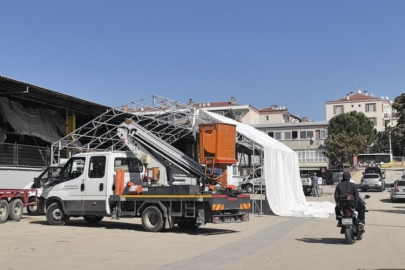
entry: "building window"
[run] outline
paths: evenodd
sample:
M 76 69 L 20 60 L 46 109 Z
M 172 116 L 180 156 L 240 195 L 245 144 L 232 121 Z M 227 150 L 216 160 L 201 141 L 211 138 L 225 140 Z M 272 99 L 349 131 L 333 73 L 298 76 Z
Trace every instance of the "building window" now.
M 344 106 L 335 106 L 333 107 L 334 111 L 335 116 L 336 115 L 340 114 L 344 112 L 343 107 Z
M 214 113 L 218 114 L 222 116 L 224 116 L 224 111 L 215 111 Z
M 297 139 L 298 137 L 298 132 L 296 131 L 292 131 L 292 139 Z
M 306 135 L 306 131 L 300 131 L 300 139 L 306 139 L 307 138 Z
M 298 157 L 300 163 L 311 162 L 326 162 L 328 161 L 326 156 L 324 155 L 323 150 L 317 149 L 312 149 L 310 150 L 296 150 Z
M 370 104 L 366 104 L 365 107 L 366 112 L 375 112 L 376 110 L 376 104 L 374 103 L 368 103 Z
M 281 132 L 275 132 L 275 135 L 274 133 L 275 137 L 273 137 L 277 140 L 281 140 Z
M 269 121 L 269 116 L 267 116 L 265 117 L 266 121 Z
M 320 130 L 320 139 L 326 139 L 327 135 L 326 137 L 326 130 Z
M 307 131 L 307 139 L 310 139 L 314 137 L 314 131 Z
M 375 127 L 377 124 L 377 118 L 373 117 L 374 118 L 369 118 L 369 119 L 373 124 Z
M 242 117 L 242 113 L 239 111 L 235 111 L 237 112 L 234 112 L 235 117 Z
M 284 139 L 287 140 L 291 140 L 292 136 L 291 131 L 287 131 L 289 132 L 284 132 Z
M 268 136 L 272 137 L 273 139 L 274 137 L 274 132 L 268 132 Z

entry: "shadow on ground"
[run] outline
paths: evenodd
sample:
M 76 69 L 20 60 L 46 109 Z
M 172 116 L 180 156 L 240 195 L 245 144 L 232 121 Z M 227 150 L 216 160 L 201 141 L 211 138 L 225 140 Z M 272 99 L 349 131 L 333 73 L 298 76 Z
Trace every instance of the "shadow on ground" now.
M 295 239 L 298 241 L 315 244 L 322 244 L 337 245 L 346 244 L 345 239 L 343 238 L 302 238 L 300 239 Z
M 100 223 L 94 224 L 87 223 L 86 221 L 77 219 L 73 219 L 68 222 L 64 227 L 71 227 L 94 228 L 115 229 L 122 230 L 126 230 L 137 231 L 147 233 L 151 232 L 146 232 L 141 224 L 135 224 L 125 223 L 106 221 L 101 221 Z M 182 234 L 196 235 L 205 236 L 227 234 L 233 233 L 237 233 L 240 231 L 222 229 L 212 228 L 206 228 L 202 227 L 188 230 L 179 228 L 178 226 L 175 226 L 171 229 L 167 229 L 162 231 L 161 233 L 166 233 L 166 232 Z M 50 226 L 46 221 L 33 221 L 29 223 L 32 224 Z
M 405 210 L 399 210 L 383 209 L 375 209 L 371 210 L 368 211 L 372 212 L 379 212 L 388 213 L 401 214 L 405 214 Z
M 391 199 L 381 199 L 380 201 L 384 203 L 397 204 L 402 205 L 400 204 L 405 204 L 405 199 L 396 199 L 396 201 L 394 202 L 391 201 Z M 400 207 L 393 207 L 396 208 L 402 208 Z M 403 208 L 405 208 L 404 206 Z

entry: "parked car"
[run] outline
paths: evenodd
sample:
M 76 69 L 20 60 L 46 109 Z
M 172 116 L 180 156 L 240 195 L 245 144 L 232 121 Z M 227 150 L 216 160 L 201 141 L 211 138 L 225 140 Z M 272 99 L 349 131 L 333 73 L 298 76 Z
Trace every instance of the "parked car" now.
M 392 186 L 391 192 L 390 193 L 390 197 L 392 202 L 395 202 L 400 199 L 405 199 L 405 180 L 403 179 L 399 180 L 396 180 Z
M 377 189 L 381 192 L 385 190 L 385 181 L 382 176 L 382 174 L 380 168 L 376 167 L 368 167 L 363 174 L 360 185 L 361 185 L 361 191 L 365 191 L 369 189 Z
M 303 189 L 305 196 L 309 196 L 311 194 L 312 190 L 312 182 L 310 176 L 307 174 L 301 174 L 301 180 L 303 187 Z
M 265 181 L 263 177 L 262 176 L 262 169 L 261 167 L 257 167 L 248 177 L 244 178 L 240 187 L 248 193 L 254 193 L 257 191 L 261 192 L 265 192 Z
M 45 213 L 43 212 L 42 202 L 40 202 L 40 199 L 42 192 L 44 186 L 48 181 L 57 179 L 60 175 L 60 173 L 64 165 L 64 163 L 60 163 L 62 164 L 57 164 L 51 165 L 48 167 L 43 171 L 41 173 L 38 177 L 34 178 L 34 181 L 31 182 L 24 187 L 24 189 L 36 189 L 37 193 L 36 192 L 37 198 L 37 205 L 33 206 L 29 206 L 27 207 L 27 211 L 28 215 L 36 215 Z M 35 201 L 35 192 L 29 192 L 28 194 L 29 198 L 28 202 L 32 202 Z M 41 205 L 40 207 L 37 206 Z

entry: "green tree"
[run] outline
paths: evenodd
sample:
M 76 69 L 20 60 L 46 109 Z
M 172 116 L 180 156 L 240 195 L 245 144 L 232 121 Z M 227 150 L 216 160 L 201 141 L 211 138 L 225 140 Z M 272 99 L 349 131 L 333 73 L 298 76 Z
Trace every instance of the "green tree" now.
M 398 119 L 397 123 L 397 127 L 404 127 L 405 125 L 405 93 L 404 93 L 399 96 L 396 97 L 393 104 L 392 103 L 392 107 L 396 112 Z
M 366 147 L 372 143 L 374 135 L 374 125 L 364 114 L 360 112 L 353 111 L 351 112 L 337 115 L 330 120 L 327 128 L 328 130 L 328 136 L 325 142 L 326 144 L 325 155 L 329 158 L 332 165 L 342 165 L 346 163 L 353 164 L 353 157 L 365 151 Z
M 402 129 L 397 127 L 387 127 L 384 131 L 378 132 L 374 140 L 373 145 L 371 148 L 371 152 L 376 153 L 389 153 L 390 148 L 389 143 L 390 145 L 389 138 L 391 132 L 391 144 L 392 152 L 394 156 L 403 156 L 404 154 L 404 147 L 403 149 L 404 142 L 404 138 Z
M 233 108 L 232 110 L 231 108 L 227 110 L 224 114 L 224 116 L 235 120 L 235 114 L 233 110 Z

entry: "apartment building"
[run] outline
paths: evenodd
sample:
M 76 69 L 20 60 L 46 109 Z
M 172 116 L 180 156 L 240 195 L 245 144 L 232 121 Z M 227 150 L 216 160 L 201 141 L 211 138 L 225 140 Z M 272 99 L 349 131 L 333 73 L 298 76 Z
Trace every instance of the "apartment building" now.
M 254 107 L 250 105 L 245 105 L 237 104 L 235 98 L 231 97 L 230 101 L 218 102 L 212 102 L 196 103 L 190 98 L 188 104 L 193 106 L 197 108 L 213 112 L 221 115 L 225 115 L 227 111 L 231 109 L 235 115 L 235 120 L 245 124 L 253 125 L 258 124 L 264 124 L 287 123 L 297 123 L 303 121 L 308 121 L 307 117 L 301 118 L 289 112 L 287 108 L 281 106 L 275 105 L 271 105 L 270 107 L 259 110 Z
M 328 168 L 328 160 L 324 154 L 324 141 L 327 137 L 327 129 L 328 121 L 318 121 L 316 122 L 298 122 L 292 123 L 270 124 L 262 124 L 252 125 L 252 126 L 284 144 L 293 150 L 297 152 L 298 156 L 301 173 L 306 174 L 310 171 L 316 171 L 320 176 L 321 170 Z
M 307 120 L 306 118 L 301 118 L 296 115 L 290 113 L 286 107 L 276 105 L 272 105 L 268 108 L 266 108 L 259 110 L 259 116 L 260 114 L 259 123 L 262 124 L 266 124 L 285 123 L 296 123 L 301 122 Z
M 364 113 L 368 119 L 370 119 L 374 124 L 376 131 L 383 131 L 387 126 L 391 126 L 393 120 L 392 113 L 392 109 L 391 102 L 388 97 L 377 97 L 373 94 L 369 94 L 368 91 L 357 90 L 359 91 L 355 93 L 351 92 L 345 97 L 337 100 L 331 101 L 326 101 L 326 120 L 328 121 L 335 116 L 342 113 L 346 113 L 351 111 L 355 111 Z
M 237 104 L 235 98 L 231 97 L 230 101 L 218 102 L 214 102 L 194 103 L 190 98 L 188 104 L 197 108 L 216 113 L 221 115 L 225 115 L 227 111 L 231 109 L 235 115 L 235 120 L 245 124 L 259 124 L 259 111 L 251 105 L 245 105 Z

